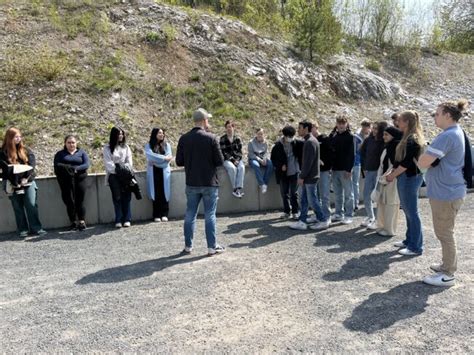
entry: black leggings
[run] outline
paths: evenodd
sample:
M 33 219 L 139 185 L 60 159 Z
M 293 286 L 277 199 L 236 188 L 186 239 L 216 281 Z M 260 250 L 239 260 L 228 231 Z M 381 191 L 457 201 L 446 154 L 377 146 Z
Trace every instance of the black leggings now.
M 84 220 L 86 211 L 84 205 L 84 199 L 86 188 L 86 174 L 79 175 L 75 175 L 74 177 L 67 175 L 58 175 L 57 178 L 61 191 L 62 199 L 66 206 L 68 216 L 71 222 L 75 221 L 77 216 L 77 220 Z
M 157 167 L 153 167 L 155 198 L 153 201 L 153 218 L 157 218 L 168 217 L 169 209 L 169 204 L 165 197 L 164 188 L 163 169 Z

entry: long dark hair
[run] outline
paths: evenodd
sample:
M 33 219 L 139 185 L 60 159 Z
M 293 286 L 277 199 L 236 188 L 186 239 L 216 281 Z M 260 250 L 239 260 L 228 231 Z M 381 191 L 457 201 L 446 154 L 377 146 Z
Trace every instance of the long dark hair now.
M 160 128 L 153 128 L 151 132 L 149 143 L 151 150 L 156 153 L 165 154 L 166 138 L 165 130 Z M 157 136 L 157 135 L 160 130 L 164 131 L 163 132 L 164 137 L 162 141 L 158 141 Z
M 374 138 L 378 141 L 382 141 L 383 143 L 383 135 L 385 130 L 388 126 L 388 123 L 385 121 L 378 121 L 377 123 L 376 121 L 377 130 L 377 134 Z
M 126 142 L 126 137 L 125 132 L 122 128 L 114 126 L 111 130 L 110 132 L 109 141 L 109 145 L 111 153 L 113 154 L 115 147 L 119 144 L 122 146 L 124 146 Z M 123 134 L 123 138 L 122 142 L 119 143 L 119 136 L 121 132 Z

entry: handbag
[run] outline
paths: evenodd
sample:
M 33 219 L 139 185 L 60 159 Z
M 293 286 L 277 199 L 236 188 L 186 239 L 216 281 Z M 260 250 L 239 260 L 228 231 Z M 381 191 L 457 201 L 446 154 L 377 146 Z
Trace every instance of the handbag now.
M 382 186 L 379 182 L 379 178 L 378 180 L 377 178 L 376 185 L 373 191 L 371 192 L 370 197 L 373 203 L 374 202 L 378 202 L 379 198 L 380 198 Z

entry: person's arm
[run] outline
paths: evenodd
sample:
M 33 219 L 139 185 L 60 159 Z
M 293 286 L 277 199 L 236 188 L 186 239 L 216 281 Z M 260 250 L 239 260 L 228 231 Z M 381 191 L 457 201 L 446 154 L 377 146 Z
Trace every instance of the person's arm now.
M 60 163 L 60 157 L 61 151 L 60 151 L 55 154 L 53 163 L 54 171 L 54 172 L 56 176 L 59 174 L 60 174 L 60 168 L 58 164 Z
M 361 144 L 359 149 L 360 153 L 360 158 L 361 166 L 362 170 L 365 170 L 365 165 L 367 150 L 367 145 L 366 143 L 368 139 L 367 137 Z
M 235 160 L 236 161 L 241 161 L 243 157 L 242 150 L 242 142 L 240 138 L 238 136 L 236 139 L 236 150 L 235 148 L 233 152 L 233 156 Z
M 147 145 L 146 143 L 145 150 L 146 159 L 151 162 L 155 165 L 160 165 L 167 162 L 166 159 L 167 154 L 165 153 L 164 155 L 153 152 L 150 147 L 148 143 Z
M 103 157 L 105 169 L 107 173 L 111 174 L 115 174 L 115 163 L 114 163 L 112 154 L 110 149 L 107 145 L 103 150 Z
M 126 149 L 126 155 L 125 164 L 131 169 L 133 169 L 133 159 L 131 150 L 129 146 L 127 144 Z
M 79 165 L 75 167 L 75 171 L 82 171 L 87 170 L 90 166 L 90 160 L 87 154 L 84 150 L 81 149 L 82 164 Z
M 351 134 L 349 139 L 347 141 L 347 150 L 345 162 L 345 168 L 346 174 L 345 172 L 346 177 L 350 177 L 352 173 L 353 165 L 354 167 L 355 155 L 354 138 L 352 134 Z
M 442 133 L 436 137 L 433 141 L 427 148 L 424 154 L 420 156 L 417 163 L 418 167 L 422 169 L 426 169 L 430 168 L 437 159 L 441 160 L 449 151 L 451 151 L 453 147 L 453 143 L 450 136 L 449 136 Z
M 248 157 L 249 161 L 252 160 L 256 160 L 260 162 L 260 158 L 257 157 L 254 150 L 253 149 L 252 141 L 251 140 L 248 144 Z
M 33 169 L 28 172 L 27 173 L 27 178 L 28 182 L 32 182 L 34 179 L 36 175 L 36 158 L 33 152 L 29 148 L 28 150 L 28 165 L 32 167 Z
M 306 142 L 303 147 L 303 160 L 299 177 L 302 181 L 303 180 L 309 176 L 311 169 L 311 167 L 315 158 L 315 146 L 309 142 Z
M 221 150 L 219 142 L 218 143 L 217 138 L 213 138 L 212 141 L 212 152 L 214 165 L 217 167 L 220 166 L 222 166 L 224 161 L 224 157 Z
M 183 141 L 182 137 L 181 137 L 178 142 L 177 150 L 176 155 L 175 161 L 177 166 L 181 167 L 184 166 L 184 150 Z

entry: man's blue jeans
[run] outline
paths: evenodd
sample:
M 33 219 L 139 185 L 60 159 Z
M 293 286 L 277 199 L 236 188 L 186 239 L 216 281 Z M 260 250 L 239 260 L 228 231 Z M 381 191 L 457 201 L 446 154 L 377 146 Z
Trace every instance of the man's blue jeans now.
M 320 178 L 318 181 L 318 196 L 321 202 L 321 207 L 324 218 L 324 221 L 329 220 L 331 212 L 330 209 L 330 182 L 331 176 L 330 171 L 320 171 Z
M 205 221 L 205 231 L 207 242 L 207 248 L 216 248 L 216 213 L 218 194 L 218 187 L 200 187 L 186 186 L 187 207 L 184 221 L 184 225 L 185 247 L 192 247 L 193 243 L 193 237 L 195 229 L 195 224 L 200 201 L 202 200 L 204 205 Z
M 361 170 L 361 166 L 359 165 L 354 165 L 352 172 L 352 181 L 354 200 L 354 208 L 359 205 L 359 185 Z
M 352 179 L 350 174 L 348 178 L 345 176 L 347 172 L 345 171 L 333 171 L 332 174 L 333 186 L 335 194 L 335 214 L 342 217 L 352 217 L 353 215 L 354 203 L 352 187 Z M 344 204 L 344 210 L 343 207 L 343 202 Z
M 300 202 L 301 207 L 299 220 L 306 223 L 307 219 L 309 204 L 312 207 L 317 217 L 318 221 L 326 221 L 327 219 L 324 215 L 316 193 L 316 184 L 305 184 L 302 186 L 300 186 L 301 195 L 301 204 Z
M 377 171 L 365 171 L 365 175 L 364 190 L 363 192 L 364 196 L 364 204 L 366 212 L 367 217 L 374 221 L 375 217 L 373 205 L 371 197 L 371 193 L 375 188 L 377 180 Z
M 418 211 L 418 202 L 419 190 L 423 181 L 423 175 L 419 174 L 411 177 L 407 177 L 405 172 L 397 177 L 397 187 L 400 200 L 400 204 L 405 215 L 407 227 L 406 236 L 404 243 L 409 250 L 421 254 L 423 250 L 423 239 L 421 222 Z
M 249 164 L 253 169 L 255 173 L 257 181 L 259 186 L 266 185 L 268 185 L 272 174 L 273 172 L 273 165 L 271 161 L 272 160 L 266 159 L 266 165 L 264 166 L 260 164 L 257 160 L 251 159 L 250 158 L 249 163 Z M 262 168 L 264 172 L 262 174 Z

